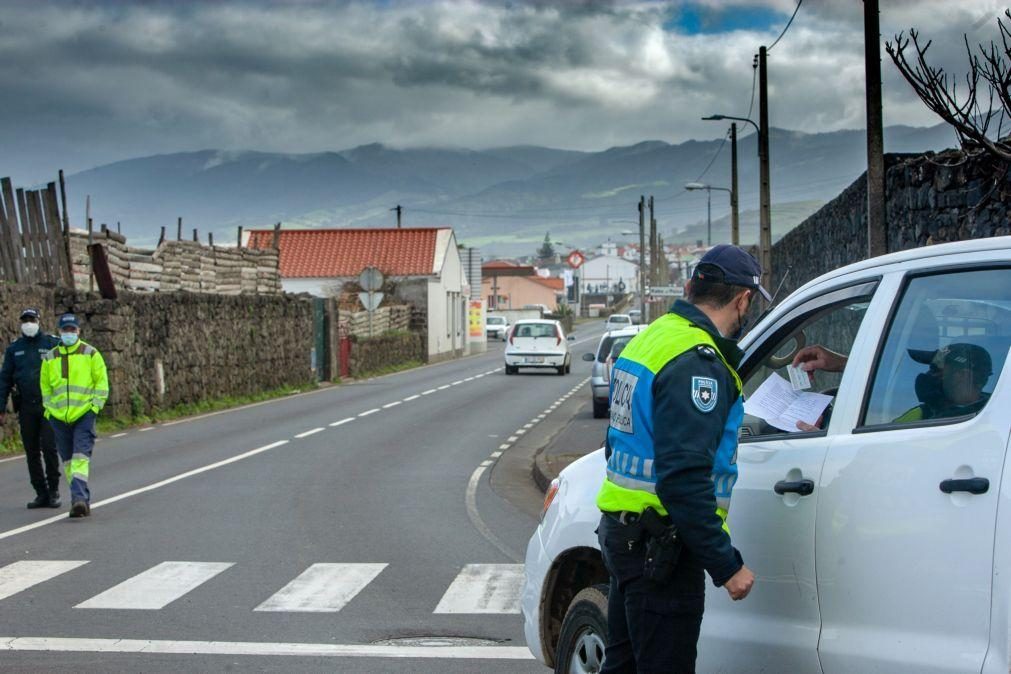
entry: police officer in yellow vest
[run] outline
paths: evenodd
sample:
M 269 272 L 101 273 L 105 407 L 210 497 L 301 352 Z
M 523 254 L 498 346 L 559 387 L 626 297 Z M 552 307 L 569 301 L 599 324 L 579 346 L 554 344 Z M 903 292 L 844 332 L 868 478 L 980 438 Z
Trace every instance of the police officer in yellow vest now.
M 608 641 L 601 673 L 694 672 L 704 604 L 706 572 L 736 600 L 746 597 L 755 579 L 732 544 L 726 520 L 737 472 L 736 457 L 738 431 L 743 418 L 741 383 L 735 369 L 742 355 L 736 344 L 754 294 L 769 295 L 760 285 L 761 269 L 754 257 L 736 246 L 719 245 L 704 255 L 686 288 L 686 297 L 629 342 L 615 365 L 611 378 L 611 414 L 606 443 L 607 471 L 596 502 L 603 513 L 598 532 L 605 565 L 609 572 Z
M 77 317 L 68 313 L 59 318 L 60 345 L 48 352 L 43 359 L 40 384 L 46 416 L 52 425 L 58 450 L 71 491 L 70 518 L 89 516 L 91 495 L 88 485 L 90 462 L 96 434 L 95 428 L 97 416 L 108 398 L 109 388 L 106 366 L 98 350 L 79 339 L 80 327 Z

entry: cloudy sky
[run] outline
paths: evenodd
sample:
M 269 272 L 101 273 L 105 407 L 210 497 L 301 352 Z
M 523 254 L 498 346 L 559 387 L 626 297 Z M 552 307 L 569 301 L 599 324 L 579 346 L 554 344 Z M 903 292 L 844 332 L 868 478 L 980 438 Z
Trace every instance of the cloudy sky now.
M 150 154 L 213 148 L 297 152 L 337 150 L 375 141 L 394 146 L 451 146 L 475 148 L 523 144 L 594 150 L 653 138 L 672 142 L 721 136 L 723 126 L 698 121 L 704 113 L 747 114 L 752 95 L 752 54 L 779 35 L 797 4 L 794 0 L 698 0 L 679 2 L 420 1 L 320 2 L 307 0 L 191 2 L 176 0 L 158 2 L 3 0 L 0 30 L 0 175 L 13 175 L 19 184 L 50 178 L 59 167 L 73 172 L 112 161 Z M 859 0 L 806 0 L 786 36 L 770 53 L 770 116 L 774 126 L 811 132 L 864 126 L 862 4 Z M 933 41 L 932 60 L 964 72 L 963 32 L 973 43 L 992 39 L 1002 4 L 988 0 L 881 0 L 883 38 L 914 26 Z M 884 55 L 885 123 L 936 124 Z

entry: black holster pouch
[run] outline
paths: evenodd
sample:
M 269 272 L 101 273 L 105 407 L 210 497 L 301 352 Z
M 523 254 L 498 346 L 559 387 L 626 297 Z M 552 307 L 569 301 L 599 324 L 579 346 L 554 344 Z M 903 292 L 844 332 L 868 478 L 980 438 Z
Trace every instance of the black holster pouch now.
M 659 584 L 666 584 L 672 579 L 681 550 L 681 544 L 676 527 L 670 524 L 665 524 L 657 512 L 650 508 L 646 508 L 642 514 L 640 521 L 644 529 L 649 536 L 646 544 L 644 566 L 644 577 Z

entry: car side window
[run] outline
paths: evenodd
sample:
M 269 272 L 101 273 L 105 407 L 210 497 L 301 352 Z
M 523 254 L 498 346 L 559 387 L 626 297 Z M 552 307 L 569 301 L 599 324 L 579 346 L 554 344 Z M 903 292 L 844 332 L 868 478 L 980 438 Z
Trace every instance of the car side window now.
M 1011 269 L 956 270 L 909 278 L 902 293 L 877 360 L 861 426 L 931 424 L 960 421 L 978 413 L 986 406 L 1011 347 Z
M 811 302 L 814 306 L 808 311 L 801 310 L 774 333 L 760 344 L 757 351 L 749 356 L 750 363 L 745 363 L 743 389 L 746 401 L 771 375 L 781 377 L 787 382 L 791 381 L 787 369 L 800 350 L 820 347 L 840 356 L 838 369 L 813 371 L 811 391 L 835 396 L 841 381 L 846 359 L 851 349 L 870 302 L 871 287 L 867 292 L 828 303 L 817 300 Z M 832 408 L 830 404 L 814 428 L 785 431 L 754 415 L 745 414 L 740 434 L 742 440 L 782 436 L 804 431 L 814 432 L 826 429 Z

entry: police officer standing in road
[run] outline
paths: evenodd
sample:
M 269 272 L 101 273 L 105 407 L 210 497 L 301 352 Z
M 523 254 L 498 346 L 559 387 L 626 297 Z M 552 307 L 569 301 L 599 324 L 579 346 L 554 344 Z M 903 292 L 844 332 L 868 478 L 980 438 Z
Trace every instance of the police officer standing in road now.
M 30 509 L 47 507 L 54 508 L 60 507 L 59 486 L 59 463 L 52 430 L 45 418 L 40 383 L 40 372 L 43 356 L 59 343 L 58 339 L 41 331 L 39 310 L 27 307 L 20 315 L 22 335 L 6 349 L 0 373 L 0 425 L 5 421 L 8 395 L 12 396 L 17 415 L 31 483 L 37 497 L 26 505 Z
M 40 384 L 46 415 L 53 427 L 57 447 L 70 486 L 71 498 L 70 518 L 90 516 L 91 493 L 89 488 L 90 462 L 96 436 L 96 420 L 109 395 L 108 377 L 105 362 L 98 350 L 80 339 L 80 325 L 75 315 L 68 313 L 59 318 L 60 345 L 45 354 L 40 375 Z
M 602 673 L 645 672 L 694 673 L 705 595 L 704 571 L 736 601 L 748 596 L 755 579 L 732 544 L 726 521 L 736 474 L 737 433 L 743 418 L 741 382 L 736 369 L 742 355 L 736 344 L 755 293 L 768 294 L 760 285 L 761 269 L 754 257 L 736 246 L 718 245 L 704 255 L 686 288 L 686 300 L 675 301 L 669 313 L 655 321 L 626 345 L 612 372 L 611 413 L 606 445 L 607 469 L 596 503 L 603 513 L 598 532 L 603 557 L 610 576 L 607 645 Z

